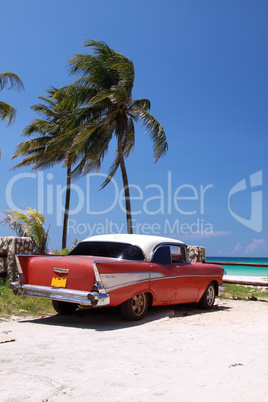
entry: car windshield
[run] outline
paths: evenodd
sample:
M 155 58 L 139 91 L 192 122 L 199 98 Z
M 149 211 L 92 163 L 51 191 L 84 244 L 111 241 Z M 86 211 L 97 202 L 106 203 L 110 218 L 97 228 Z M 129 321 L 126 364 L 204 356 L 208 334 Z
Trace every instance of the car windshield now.
M 140 248 L 126 243 L 113 242 L 89 241 L 85 241 L 78 244 L 69 254 L 70 255 L 98 256 L 102 257 L 117 258 L 129 260 L 137 260 L 141 261 L 145 259 Z

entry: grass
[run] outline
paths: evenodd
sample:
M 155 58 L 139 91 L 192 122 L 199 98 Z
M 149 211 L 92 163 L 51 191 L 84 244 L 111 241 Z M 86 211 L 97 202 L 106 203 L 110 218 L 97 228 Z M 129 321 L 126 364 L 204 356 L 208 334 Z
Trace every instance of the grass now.
M 13 292 L 9 286 L 9 281 L 4 279 L 0 279 L 0 317 L 10 317 L 11 315 L 20 316 L 27 316 L 25 315 L 34 316 L 40 316 L 54 314 L 55 310 L 53 309 L 52 304 L 50 300 L 42 299 L 26 296 L 15 296 Z
M 13 315 L 18 316 L 32 316 L 37 317 L 55 314 L 55 311 L 50 300 L 37 298 L 26 296 L 15 296 L 9 285 L 9 281 L 0 278 L 0 317 L 9 317 Z M 232 298 L 245 300 L 249 299 L 268 300 L 268 289 L 262 290 L 255 287 L 249 287 L 238 285 L 226 284 L 224 294 L 220 297 L 225 299 Z
M 10 288 L 10 284 L 8 280 L 0 277 L 0 317 L 10 317 L 11 315 L 20 316 L 30 316 L 39 317 L 41 316 L 55 314 L 55 310 L 52 306 L 51 300 L 44 299 L 26 296 L 15 296 L 13 292 Z M 72 249 L 65 249 L 60 251 L 55 250 L 54 253 L 57 255 L 67 255 Z
M 222 298 L 227 298 L 248 299 L 253 299 L 255 298 L 263 300 L 268 299 L 268 289 L 264 290 L 260 289 L 257 287 L 246 286 L 231 284 L 225 284 L 225 289 Z

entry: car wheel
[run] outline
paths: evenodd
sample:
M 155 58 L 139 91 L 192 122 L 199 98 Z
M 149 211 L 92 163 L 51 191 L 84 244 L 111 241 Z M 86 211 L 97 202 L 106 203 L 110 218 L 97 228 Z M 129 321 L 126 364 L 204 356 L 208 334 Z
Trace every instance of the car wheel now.
M 215 287 L 213 283 L 211 282 L 208 286 L 206 290 L 199 303 L 199 307 L 203 308 L 204 309 L 210 309 L 214 305 L 215 297 Z
M 57 313 L 64 315 L 66 315 L 73 314 L 76 310 L 78 306 L 77 305 L 77 304 L 66 302 L 54 300 L 52 300 L 52 304 Z
M 146 293 L 141 293 L 128 300 L 122 304 L 120 305 L 122 315 L 125 319 L 134 321 L 142 319 L 145 315 L 147 311 L 148 307 L 148 297 Z

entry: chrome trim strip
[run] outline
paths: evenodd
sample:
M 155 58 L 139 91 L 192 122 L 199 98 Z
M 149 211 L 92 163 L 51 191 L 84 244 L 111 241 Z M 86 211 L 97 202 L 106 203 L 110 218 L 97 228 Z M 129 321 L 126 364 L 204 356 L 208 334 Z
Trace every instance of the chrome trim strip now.
M 97 266 L 97 262 L 95 260 L 92 264 L 93 266 L 96 282 L 96 284 L 100 294 L 105 294 L 107 293 L 105 288 L 102 282 Z
M 99 279 L 96 284 L 100 284 L 102 288 L 102 291 L 108 292 L 113 291 L 117 289 L 122 288 L 144 282 L 160 280 L 183 278 L 187 278 L 200 277 L 198 274 L 194 275 L 182 275 L 166 276 L 162 273 L 158 272 L 151 272 L 147 271 L 145 272 L 124 272 L 126 273 L 114 272 L 102 274 L 100 275 L 98 271 Z M 202 277 L 212 278 L 213 277 L 221 277 L 221 275 L 210 274 L 212 275 L 202 275 Z
M 61 273 L 59 274 L 64 273 L 68 274 L 66 273 L 68 273 L 70 269 L 64 268 L 60 268 L 54 267 L 53 271 L 56 273 Z
M 63 255 L 47 254 L 23 254 L 19 253 L 21 254 L 17 254 L 15 255 L 26 257 L 63 257 Z
M 110 298 L 108 294 L 104 293 L 93 292 L 73 290 L 74 289 L 57 288 L 24 284 L 20 284 L 19 282 L 12 282 L 11 287 L 16 295 L 27 295 L 35 297 L 44 298 L 54 300 L 76 303 L 80 305 L 93 306 L 108 306 L 110 303 Z
M 22 270 L 20 262 L 18 256 L 21 254 L 15 254 L 15 260 L 17 265 L 18 271 L 19 274 L 23 274 L 23 270 Z
M 142 282 L 146 282 L 150 280 L 150 273 L 148 272 L 133 272 L 129 273 L 110 273 L 100 274 L 101 280 L 107 292 L 120 288 L 137 284 Z
M 162 275 L 164 276 L 160 278 L 152 278 L 155 279 L 168 279 L 172 278 L 187 277 L 201 277 L 199 278 L 208 277 L 222 277 L 222 275 L 218 274 L 212 274 L 202 275 L 196 274 L 194 275 L 188 274 L 186 275 L 176 275 L 168 276 Z
M 125 263 L 133 263 L 137 264 L 144 263 L 149 263 L 149 261 L 141 260 L 134 260 L 120 259 L 116 258 L 112 260 L 97 260 L 93 262 L 93 264 L 104 263 L 109 264 L 118 263 L 122 264 Z

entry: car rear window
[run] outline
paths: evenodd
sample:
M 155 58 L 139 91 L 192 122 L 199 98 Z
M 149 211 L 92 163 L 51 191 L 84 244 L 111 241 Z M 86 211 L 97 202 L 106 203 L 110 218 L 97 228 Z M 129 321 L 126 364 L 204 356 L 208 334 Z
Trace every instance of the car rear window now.
M 140 261 L 144 260 L 143 254 L 140 248 L 126 243 L 108 242 L 95 242 L 85 241 L 78 244 L 69 254 L 70 255 L 98 256 L 102 257 L 117 258 L 129 260 L 136 260 Z

